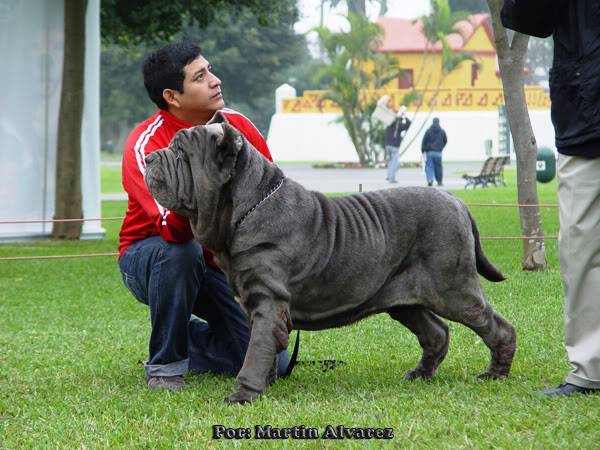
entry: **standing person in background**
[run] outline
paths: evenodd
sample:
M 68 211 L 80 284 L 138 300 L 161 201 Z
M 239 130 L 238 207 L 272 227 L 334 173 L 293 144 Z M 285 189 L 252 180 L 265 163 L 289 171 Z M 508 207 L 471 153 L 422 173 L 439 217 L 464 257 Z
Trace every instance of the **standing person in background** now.
M 544 38 L 552 35 L 554 42 L 554 60 L 550 75 L 551 114 L 555 132 L 558 155 L 559 257 L 564 289 L 564 325 L 565 347 L 572 370 L 558 387 L 536 392 L 547 397 L 600 393 L 600 122 L 600 0 L 505 0 L 502 12 L 503 26 L 525 34 Z
M 434 177 L 438 186 L 443 186 L 443 177 L 442 152 L 447 143 L 447 136 L 444 130 L 441 128 L 439 118 L 434 118 L 432 124 L 425 134 L 422 141 L 422 152 L 425 156 L 425 171 L 428 187 L 433 185 Z
M 411 124 L 411 121 L 405 116 L 406 108 L 403 104 L 397 113 L 397 117 L 385 130 L 385 145 L 388 164 L 388 167 L 386 180 L 392 183 L 397 183 L 396 176 L 399 163 L 399 149 L 404 136 Z

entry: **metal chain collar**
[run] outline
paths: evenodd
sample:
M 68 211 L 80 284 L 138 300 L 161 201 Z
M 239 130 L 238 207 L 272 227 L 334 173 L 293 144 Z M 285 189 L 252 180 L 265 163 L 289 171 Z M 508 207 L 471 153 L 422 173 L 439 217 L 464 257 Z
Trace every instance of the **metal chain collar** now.
M 237 221 L 235 225 L 235 229 L 237 229 L 251 213 L 255 210 L 264 202 L 272 196 L 283 184 L 285 178 L 281 178 L 281 179 L 267 194 L 263 199 L 256 204 L 248 211 Z

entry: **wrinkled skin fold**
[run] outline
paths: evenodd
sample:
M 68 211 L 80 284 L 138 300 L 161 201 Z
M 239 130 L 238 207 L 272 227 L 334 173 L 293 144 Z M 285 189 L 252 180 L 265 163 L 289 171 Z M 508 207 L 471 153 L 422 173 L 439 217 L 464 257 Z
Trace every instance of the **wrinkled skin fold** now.
M 147 156 L 146 184 L 160 204 L 189 218 L 196 239 L 213 252 L 247 314 L 251 325 L 250 343 L 243 366 L 237 377 L 237 387 L 226 400 L 233 403 L 253 402 L 275 379 L 275 354 L 287 347 L 290 329 L 318 330 L 347 325 L 374 314 L 386 313 L 415 334 L 423 350 L 419 364 L 404 375 L 406 379 L 431 378 L 446 355 L 449 340 L 448 327 L 441 318 L 462 323 L 479 335 L 491 351 L 490 365 L 479 377 L 497 379 L 509 374 L 516 347 L 516 335 L 513 326 L 493 310 L 482 290 L 479 274 L 492 281 L 502 281 L 504 276 L 487 260 L 482 250 L 476 225 L 464 204 L 448 193 L 432 188 L 398 188 L 332 198 L 305 189 L 293 180 L 285 178 L 280 188 L 271 193 L 283 177 L 282 171 L 257 152 L 240 133 L 218 116 L 214 123 L 178 132 L 168 148 Z

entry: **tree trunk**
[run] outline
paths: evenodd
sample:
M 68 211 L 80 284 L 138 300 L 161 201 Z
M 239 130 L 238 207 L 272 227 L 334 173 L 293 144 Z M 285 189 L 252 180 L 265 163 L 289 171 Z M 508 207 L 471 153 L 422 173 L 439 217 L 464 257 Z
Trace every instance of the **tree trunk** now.
M 81 176 L 81 136 L 84 95 L 85 20 L 87 0 L 64 0 L 64 53 L 62 85 L 58 126 L 58 136 L 56 162 L 55 210 L 54 219 L 81 218 L 83 214 L 82 209 Z M 52 237 L 56 239 L 77 239 L 81 236 L 82 222 L 54 222 Z
M 532 129 L 524 92 L 524 69 L 529 37 L 516 32 L 510 45 L 506 29 L 501 25 L 500 12 L 502 4 L 502 0 L 487 0 L 492 17 L 494 34 L 504 92 L 507 115 L 515 148 L 517 160 L 517 170 L 518 200 L 519 204 L 537 205 L 533 207 L 520 207 L 521 235 L 532 238 L 523 240 L 523 259 L 522 266 L 523 270 L 540 270 L 545 269 L 547 265 L 541 217 L 538 202 L 536 179 L 536 165 L 537 143 Z
M 348 11 L 349 13 L 360 14 L 364 16 L 366 16 L 366 7 L 365 0 L 347 0 Z
M 355 123 L 357 139 L 357 144 L 360 150 L 360 152 L 363 156 L 360 162 L 364 165 L 368 165 L 374 162 L 371 157 L 368 146 L 368 142 L 367 133 L 363 127 L 364 121 L 360 116 L 355 119 Z

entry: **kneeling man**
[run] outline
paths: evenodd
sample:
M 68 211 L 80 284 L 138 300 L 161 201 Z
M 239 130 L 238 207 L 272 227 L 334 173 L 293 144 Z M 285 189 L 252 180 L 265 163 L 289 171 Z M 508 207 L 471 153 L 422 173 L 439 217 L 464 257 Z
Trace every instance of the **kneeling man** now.
M 177 390 L 184 386 L 183 376 L 188 370 L 236 375 L 243 363 L 250 335 L 246 317 L 237 303 L 223 273 L 214 261 L 211 253 L 194 240 L 188 220 L 158 204 L 148 190 L 144 181 L 146 155 L 156 150 L 165 148 L 179 130 L 207 123 L 219 109 L 231 125 L 240 131 L 265 158 L 272 160 L 267 144 L 252 122 L 238 112 L 225 108 L 220 81 L 212 72 L 212 68 L 197 45 L 189 43 L 174 43 L 161 48 L 147 58 L 143 67 L 144 83 L 150 98 L 158 107 L 157 111 L 133 130 L 126 141 L 122 164 L 122 181 L 128 196 L 128 209 L 119 235 L 119 265 L 124 283 L 137 300 L 150 306 L 152 328 L 149 345 L 149 359 L 144 363 L 148 388 Z M 286 351 L 278 354 L 278 374 L 284 373 L 289 362 Z

